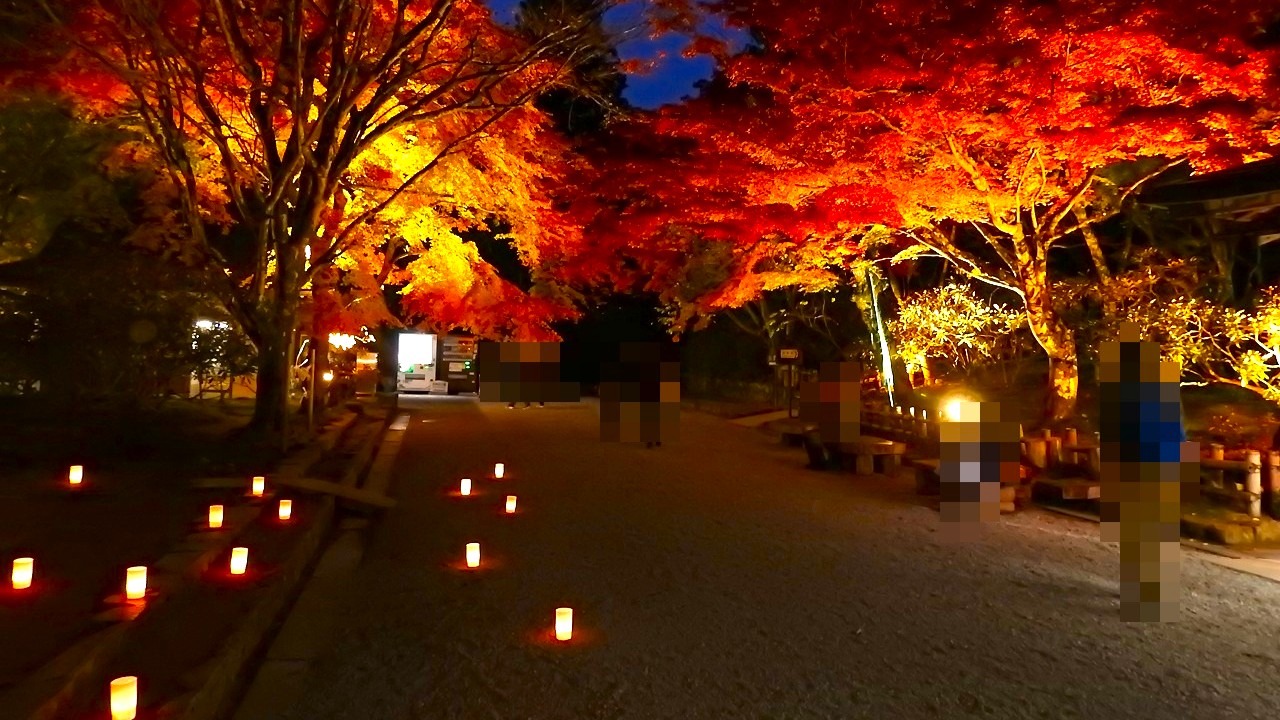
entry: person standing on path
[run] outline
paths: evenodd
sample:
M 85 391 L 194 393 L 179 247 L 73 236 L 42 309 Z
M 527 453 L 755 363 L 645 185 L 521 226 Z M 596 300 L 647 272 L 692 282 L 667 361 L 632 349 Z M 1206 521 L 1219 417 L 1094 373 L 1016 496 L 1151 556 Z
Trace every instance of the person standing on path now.
M 601 373 L 600 405 L 601 409 L 601 437 L 604 441 L 627 442 L 643 442 L 650 450 L 675 437 L 679 415 L 680 395 L 680 375 L 677 351 L 675 345 L 647 342 L 625 342 L 620 344 L 616 360 L 604 364 Z
M 1183 490 L 1198 482 L 1198 444 L 1185 442 L 1180 393 L 1181 367 L 1175 362 L 1161 360 L 1159 344 L 1143 341 L 1135 324 L 1123 323 L 1117 340 L 1101 346 L 1099 375 L 1102 404 L 1099 421 L 1102 492 L 1102 540 L 1121 544 L 1121 616 L 1124 621 L 1163 622 L 1177 620 L 1180 576 L 1180 519 Z

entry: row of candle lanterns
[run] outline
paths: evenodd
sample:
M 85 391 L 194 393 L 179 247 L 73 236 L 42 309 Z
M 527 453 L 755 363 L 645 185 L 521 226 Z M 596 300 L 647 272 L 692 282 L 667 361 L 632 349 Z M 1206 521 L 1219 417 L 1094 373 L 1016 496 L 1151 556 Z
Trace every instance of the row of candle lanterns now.
M 572 627 L 573 609 L 567 608 L 556 608 L 555 615 L 554 632 L 556 640 L 567 643 L 572 637 Z M 474 569 L 480 567 L 480 545 L 477 541 L 465 544 L 465 561 L 468 568 Z M 517 495 L 506 495 L 504 509 L 506 514 L 514 514 L 517 503 Z M 472 495 L 472 482 L 470 478 L 462 478 L 460 484 L 460 495 L 465 497 Z M 494 468 L 494 478 L 501 480 L 505 475 L 505 464 L 497 463 Z
M 11 587 L 15 590 L 27 590 L 32 586 L 35 572 L 35 559 L 31 557 L 18 557 L 13 560 L 11 571 Z M 147 569 L 144 565 L 126 568 L 125 595 L 127 600 L 140 600 L 145 598 L 147 581 Z M 243 575 L 247 568 L 248 548 L 237 547 L 232 550 L 229 570 L 234 575 Z M 221 504 L 211 504 L 208 509 L 207 527 L 214 530 L 223 528 L 225 516 L 225 506 Z M 277 508 L 277 518 L 283 522 L 291 521 L 293 503 L 292 499 L 280 499 Z M 265 477 L 257 476 L 252 479 L 250 495 L 259 498 L 265 495 Z M 71 466 L 68 476 L 69 484 L 76 486 L 83 484 L 83 466 Z M 509 506 L 515 507 L 512 501 Z
M 110 681 L 109 702 L 112 720 L 134 720 L 137 714 L 138 696 L 138 676 L 124 676 Z M 146 596 L 148 570 L 146 566 L 133 566 L 126 569 L 124 599 L 130 602 L 144 601 Z M 22 591 L 31 588 L 35 573 L 35 559 L 31 557 L 20 557 L 13 560 L 11 574 L 11 585 L 14 590 Z M 248 567 L 248 547 L 238 546 L 232 548 L 228 569 L 232 576 L 244 576 Z M 222 529 L 225 517 L 225 505 L 212 503 L 208 509 L 207 525 L 210 530 Z M 84 485 L 85 474 L 83 465 L 71 465 L 68 471 L 67 482 L 72 489 L 78 489 Z M 250 497 L 264 498 L 266 490 L 265 476 L 254 476 L 250 483 Z M 287 523 L 292 517 L 293 500 L 281 499 L 277 506 L 277 519 Z M 514 510 L 514 502 L 509 502 L 510 512 Z

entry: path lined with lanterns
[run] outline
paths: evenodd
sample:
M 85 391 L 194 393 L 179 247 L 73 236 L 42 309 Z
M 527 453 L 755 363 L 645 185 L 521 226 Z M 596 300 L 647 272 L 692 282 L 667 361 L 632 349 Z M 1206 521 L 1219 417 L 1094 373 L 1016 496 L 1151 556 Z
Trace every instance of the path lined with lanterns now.
M 590 403 L 515 410 L 444 398 L 406 402 L 415 414 L 404 440 L 394 493 L 400 503 L 370 535 L 365 559 L 340 600 L 340 624 L 308 671 L 303 698 L 288 718 L 507 718 L 950 717 L 984 713 L 997 717 L 1259 718 L 1280 711 L 1273 675 L 1280 658 L 1272 640 L 1280 630 L 1280 586 L 1213 566 L 1192 555 L 1184 557 L 1184 621 L 1173 624 L 1125 624 L 1118 619 L 1118 552 L 1098 540 L 1096 527 L 1036 512 L 1007 517 L 972 541 L 940 540 L 936 516 L 907 481 L 810 473 L 796 454 L 754 432 L 705 415 L 683 414 L 680 439 L 657 450 L 599 442 L 598 416 Z

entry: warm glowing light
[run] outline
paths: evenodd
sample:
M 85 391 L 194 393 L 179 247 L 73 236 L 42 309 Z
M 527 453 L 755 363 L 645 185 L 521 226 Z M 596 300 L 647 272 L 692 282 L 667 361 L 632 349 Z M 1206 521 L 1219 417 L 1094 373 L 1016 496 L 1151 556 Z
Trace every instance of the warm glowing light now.
M 282 499 L 279 504 L 278 512 L 278 516 L 281 521 L 287 521 L 291 518 L 292 506 L 292 500 Z
M 342 350 L 350 350 L 357 344 L 358 340 L 355 336 L 348 334 L 334 333 L 329 336 L 330 345 Z
M 26 589 L 30 587 L 32 583 L 34 567 L 34 559 L 30 557 L 22 557 L 14 559 L 12 567 L 11 580 L 13 589 L 18 590 Z
M 334 378 L 334 373 L 330 371 L 325 371 L 322 376 L 325 382 L 332 382 Z
M 135 720 L 137 713 L 138 680 L 137 676 L 126 676 L 112 680 L 110 684 L 110 707 L 112 720 Z
M 572 624 L 573 612 L 572 608 L 557 608 L 555 616 L 555 636 L 558 641 L 568 641 L 572 636 Z
M 505 465 L 502 463 L 495 463 L 494 474 L 495 478 L 500 479 L 504 478 L 505 470 Z
M 222 528 L 224 516 L 224 506 L 220 504 L 210 504 L 208 512 L 208 527 L 211 529 L 217 529 Z
M 232 575 L 243 575 L 247 569 L 248 555 L 248 551 L 247 547 L 236 547 L 232 549 L 230 561 L 230 571 Z
M 262 497 L 265 492 L 265 477 L 261 476 L 255 476 L 252 480 L 251 494 L 255 497 Z
M 945 415 L 947 419 L 956 420 L 960 417 L 962 410 L 963 404 L 961 400 L 957 398 L 947 402 L 945 410 Z
M 467 567 L 472 568 L 478 567 L 480 563 L 480 547 L 479 543 L 468 543 L 465 550 Z
M 461 495 L 466 496 L 470 496 L 472 487 L 471 479 L 467 478 L 461 479 L 460 490 Z
M 69 484 L 74 486 L 79 485 L 83 482 L 83 466 L 79 465 L 72 465 L 69 469 L 68 478 Z
M 511 514 L 515 512 L 516 508 L 517 500 L 517 496 L 513 495 L 510 495 L 506 497 L 505 509 L 506 513 Z
M 143 566 L 128 567 L 126 572 L 125 593 L 126 599 L 131 600 L 139 600 L 145 597 L 147 585 L 147 568 Z

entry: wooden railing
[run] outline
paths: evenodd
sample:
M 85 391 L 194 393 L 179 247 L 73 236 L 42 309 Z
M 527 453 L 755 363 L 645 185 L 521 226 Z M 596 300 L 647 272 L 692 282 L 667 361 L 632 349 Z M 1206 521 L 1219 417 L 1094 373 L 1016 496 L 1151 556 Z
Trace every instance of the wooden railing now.
M 1256 520 L 1265 514 L 1280 520 L 1280 451 L 1226 450 L 1222 444 L 1202 445 L 1200 463 L 1202 496 L 1216 504 L 1237 508 Z M 1047 428 L 1029 435 L 1023 433 L 1021 443 L 1025 462 L 1040 471 L 1072 465 L 1082 468 L 1095 480 L 1100 477 L 1100 444 L 1096 432 L 1082 439 L 1076 429 L 1068 428 L 1056 435 Z M 891 409 L 864 406 L 861 410 L 861 424 L 864 432 L 911 444 L 916 453 L 936 457 L 939 439 L 939 419 L 931 418 L 927 409 L 898 407 Z

